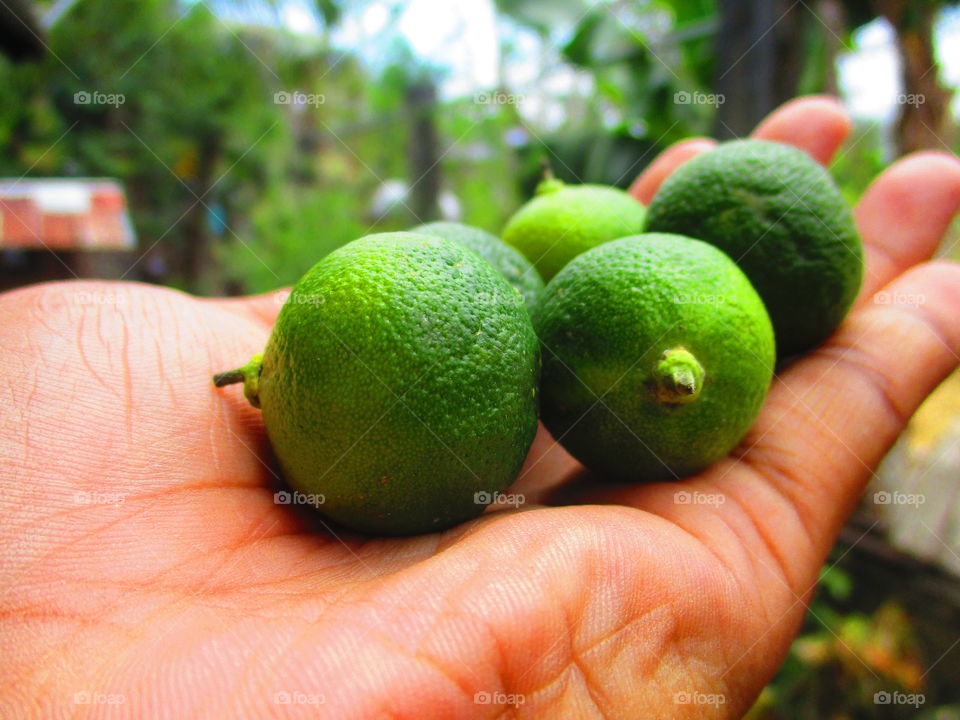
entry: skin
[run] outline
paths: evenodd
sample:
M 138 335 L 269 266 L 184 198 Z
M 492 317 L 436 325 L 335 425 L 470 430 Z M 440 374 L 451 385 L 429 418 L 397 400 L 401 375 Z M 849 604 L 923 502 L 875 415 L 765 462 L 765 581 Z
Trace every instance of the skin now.
M 959 362 L 960 266 L 928 260 L 960 204 L 960 161 L 927 152 L 900 160 L 881 175 L 860 201 L 856 216 L 867 247 L 866 287 L 855 311 L 828 342 L 779 373 L 758 423 L 731 458 L 682 483 L 614 487 L 586 481 L 583 470 L 542 432 L 514 491 L 527 495 L 525 508 L 501 510 L 443 534 L 403 539 L 372 539 L 332 530 L 272 498 L 276 483 L 259 414 L 245 402 L 238 387 L 214 390 L 210 374 L 233 367 L 263 346 L 282 298 L 272 295 L 236 300 L 198 299 L 159 287 L 105 283 L 59 283 L 17 290 L 0 298 L 2 377 L 0 576 L 0 717 L 107 717 L 540 718 L 739 717 L 774 674 L 799 628 L 821 565 L 875 468 L 916 407 Z M 850 131 L 850 120 L 829 98 L 805 98 L 779 108 L 757 128 L 756 136 L 793 143 L 826 163 Z M 631 188 L 644 201 L 678 164 L 711 145 L 694 139 L 666 150 Z M 724 497 L 723 505 L 675 503 L 678 489 Z M 925 297 L 921 304 L 878 304 L 871 299 L 879 291 Z M 519 707 L 473 702 L 477 692 L 519 695 Z M 678 693 L 702 693 L 695 703 L 678 703 Z M 104 693 L 78 705 L 75 693 Z M 283 692 L 292 693 L 291 705 L 276 702 Z

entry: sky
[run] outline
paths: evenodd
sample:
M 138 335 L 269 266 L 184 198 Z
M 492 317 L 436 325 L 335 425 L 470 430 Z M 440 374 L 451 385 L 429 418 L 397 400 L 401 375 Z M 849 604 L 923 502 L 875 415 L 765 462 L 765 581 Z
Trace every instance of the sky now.
M 449 0 L 374 0 L 358 10 L 349 11 L 331 37 L 335 45 L 357 51 L 362 58 L 374 64 L 383 45 L 383 32 L 390 25 L 391 8 L 399 8 L 396 27 L 420 59 L 449 69 L 441 83 L 441 94 L 448 98 L 469 95 L 496 87 L 499 59 L 498 33 L 509 32 L 513 45 L 508 72 L 512 87 L 524 88 L 539 76 L 542 46 L 532 32 L 498 26 L 492 0 L 453 2 Z M 902 91 L 892 29 L 879 19 L 860 29 L 855 35 L 856 51 L 843 54 L 838 63 L 838 76 L 844 99 L 854 116 L 889 122 L 896 114 Z M 960 9 L 945 12 L 937 28 L 937 45 L 943 82 L 954 87 L 960 86 Z M 310 0 L 286 0 L 280 8 L 281 22 L 292 31 L 305 34 L 319 33 L 318 21 L 310 8 Z M 566 89 L 589 81 L 573 70 L 565 68 L 548 76 L 546 92 Z M 550 116 L 550 107 L 526 108 Z M 955 112 L 960 113 L 959 95 L 954 104 Z M 550 117 L 542 117 L 549 124 Z

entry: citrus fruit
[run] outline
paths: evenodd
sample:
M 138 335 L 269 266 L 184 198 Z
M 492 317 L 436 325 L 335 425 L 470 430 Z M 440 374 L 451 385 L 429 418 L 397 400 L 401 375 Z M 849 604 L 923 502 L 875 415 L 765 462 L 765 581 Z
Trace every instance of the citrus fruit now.
M 558 271 L 577 255 L 604 242 L 641 232 L 643 228 L 645 210 L 642 204 L 627 193 L 614 187 L 588 184 L 568 185 L 553 178 L 548 178 L 540 183 L 533 198 L 519 209 L 508 221 L 502 233 L 502 240 L 523 253 L 535 266 L 545 281 L 549 281 Z
M 501 273 L 513 287 L 521 293 L 529 311 L 533 309 L 544 286 L 544 282 L 535 267 L 519 252 L 494 235 L 481 229 L 455 222 L 434 222 L 414 227 L 411 232 L 441 237 L 455 242 L 474 251 Z
M 544 349 L 541 393 L 542 419 L 556 440 L 589 469 L 611 478 L 627 480 L 670 480 L 693 474 L 726 455 L 749 429 L 762 405 L 772 375 L 775 353 L 772 326 L 761 300 L 742 271 L 720 249 L 696 240 L 671 234 L 640 234 L 603 244 L 576 257 L 547 285 L 534 319 Z
M 829 174 L 808 155 L 792 146 L 757 139 L 728 142 L 685 163 L 664 182 L 648 209 L 647 232 L 667 232 L 687 235 L 720 247 L 743 269 L 764 301 L 773 323 L 780 355 L 790 355 L 810 349 L 828 337 L 842 321 L 859 291 L 863 272 L 862 247 L 851 212 Z
M 493 494 L 513 482 L 537 428 L 538 344 L 520 294 L 486 261 L 453 241 L 412 233 L 382 233 L 356 240 L 329 254 L 298 281 L 280 312 L 265 350 L 248 365 L 214 379 L 218 386 L 243 379 L 250 402 L 261 408 L 269 440 L 288 483 L 307 497 L 313 496 L 320 512 L 348 527 L 368 533 L 403 535 L 442 530 L 480 514 Z

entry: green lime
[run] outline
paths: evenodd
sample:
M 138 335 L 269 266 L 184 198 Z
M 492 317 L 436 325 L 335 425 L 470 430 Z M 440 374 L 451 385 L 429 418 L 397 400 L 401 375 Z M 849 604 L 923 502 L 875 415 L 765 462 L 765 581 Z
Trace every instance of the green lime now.
M 441 237 L 455 242 L 474 251 L 495 268 L 522 294 L 529 311 L 533 309 L 544 286 L 544 282 L 535 268 L 522 254 L 493 234 L 478 228 L 454 222 L 435 222 L 414 227 L 411 232 Z
M 858 294 L 863 274 L 863 251 L 850 209 L 827 172 L 804 152 L 788 145 L 757 140 L 743 140 L 726 143 L 685 163 L 665 181 L 649 207 L 646 231 L 680 233 L 720 247 L 744 270 L 764 301 L 773 323 L 781 356 L 810 350 L 830 335 L 842 321 Z
M 263 355 L 241 369 L 214 378 L 218 385 L 241 379 L 253 404 L 261 407 L 268 436 L 287 481 L 330 518 L 358 531 L 381 534 L 402 535 L 442 530 L 479 515 L 495 493 L 507 487 L 518 473 L 537 428 L 538 343 L 521 297 L 492 266 L 471 251 L 449 240 L 411 233 L 373 234 L 342 247 L 321 260 L 296 284 L 280 312 Z
M 608 242 L 575 258 L 547 286 L 534 319 L 543 348 L 542 419 L 556 440 L 587 467 L 610 478 L 629 480 L 665 480 L 689 476 L 725 456 L 741 439 L 758 415 L 771 379 L 775 355 L 773 330 L 762 302 L 743 272 L 723 253 L 707 243 L 671 234 L 643 234 Z
M 645 215 L 645 207 L 627 193 L 614 187 L 599 185 L 567 185 L 557 179 L 547 178 L 538 186 L 535 197 L 520 208 L 509 220 L 502 233 L 503 241 L 518 249 L 536 266 L 544 280 L 549 281 L 554 275 L 577 255 L 602 243 L 642 231 Z

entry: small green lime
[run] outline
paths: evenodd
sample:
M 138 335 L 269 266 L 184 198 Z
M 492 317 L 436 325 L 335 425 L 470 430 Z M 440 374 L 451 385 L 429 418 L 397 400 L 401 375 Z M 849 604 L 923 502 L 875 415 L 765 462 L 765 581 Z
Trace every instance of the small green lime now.
M 604 242 L 641 232 L 645 216 L 645 207 L 627 193 L 614 187 L 599 185 L 568 185 L 549 177 L 538 186 L 536 196 L 519 209 L 509 220 L 502 233 L 504 242 L 518 249 L 536 266 L 544 280 L 548 281 L 571 260 L 581 253 Z
M 491 265 L 469 250 L 446 239 L 411 233 L 383 233 L 356 240 L 326 256 L 296 284 L 280 312 L 261 360 L 215 378 L 218 385 L 242 379 L 251 402 L 261 408 L 268 437 L 288 483 L 295 489 L 318 500 L 317 510 L 348 527 L 368 533 L 403 535 L 443 530 L 480 514 L 495 492 L 506 488 L 518 473 L 537 428 L 538 343 L 521 296 Z
M 493 266 L 522 294 L 529 311 L 533 309 L 544 287 L 544 283 L 537 270 L 522 254 L 493 234 L 478 228 L 454 222 L 434 222 L 414 227 L 411 232 L 441 237 L 455 242 L 474 251 Z
M 775 355 L 772 327 L 764 305 L 744 274 L 725 254 L 707 243 L 671 234 L 642 234 L 605 243 L 576 257 L 547 286 L 534 320 L 543 347 L 542 419 L 556 440 L 587 467 L 603 475 L 624 480 L 669 480 L 693 474 L 728 454 L 753 423 L 761 407 L 771 379 Z
M 848 206 L 827 172 L 804 152 L 788 145 L 757 140 L 743 140 L 726 143 L 685 163 L 665 181 L 649 207 L 646 230 L 650 232 L 680 233 L 713 244 L 728 254 L 745 272 L 765 302 L 773 323 L 781 356 L 809 350 L 827 338 L 842 321 L 856 297 L 862 281 L 863 263 L 861 242 Z

